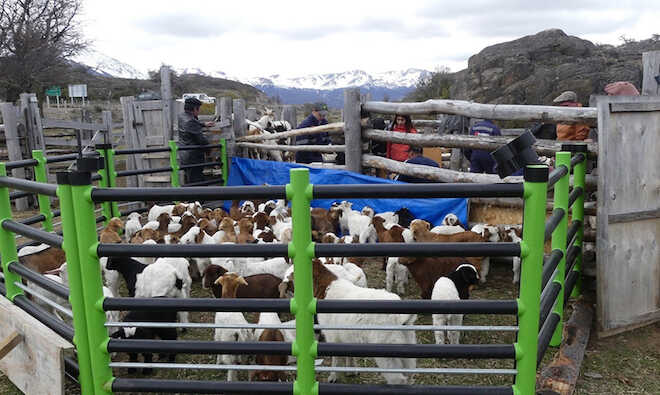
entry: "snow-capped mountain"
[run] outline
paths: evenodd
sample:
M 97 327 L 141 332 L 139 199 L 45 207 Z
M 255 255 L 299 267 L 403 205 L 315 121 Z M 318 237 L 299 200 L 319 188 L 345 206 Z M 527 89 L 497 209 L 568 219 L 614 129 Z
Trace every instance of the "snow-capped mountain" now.
M 362 70 L 355 70 L 337 73 L 318 74 L 314 74 L 298 77 L 287 77 L 277 74 L 266 77 L 247 78 L 242 81 L 256 87 L 269 85 L 284 88 L 309 89 L 325 90 L 340 89 L 350 87 L 371 87 L 392 88 L 411 87 L 415 86 L 420 77 L 430 74 L 427 70 L 411 68 L 404 70 L 383 72 L 370 74 Z
M 147 79 L 148 77 L 147 73 L 142 72 L 131 66 L 116 59 L 101 53 L 92 49 L 88 49 L 76 56 L 73 60 L 90 68 L 91 71 L 98 74 L 111 77 L 135 79 Z

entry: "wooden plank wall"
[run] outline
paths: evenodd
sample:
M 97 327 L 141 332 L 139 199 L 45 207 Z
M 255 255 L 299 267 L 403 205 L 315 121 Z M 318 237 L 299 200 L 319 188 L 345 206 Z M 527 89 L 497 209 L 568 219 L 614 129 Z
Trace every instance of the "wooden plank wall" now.
M 660 148 L 660 97 L 639 97 L 602 97 L 598 99 L 599 159 L 597 241 L 598 312 L 599 336 L 608 336 L 660 320 L 660 200 L 660 163 L 658 155 Z

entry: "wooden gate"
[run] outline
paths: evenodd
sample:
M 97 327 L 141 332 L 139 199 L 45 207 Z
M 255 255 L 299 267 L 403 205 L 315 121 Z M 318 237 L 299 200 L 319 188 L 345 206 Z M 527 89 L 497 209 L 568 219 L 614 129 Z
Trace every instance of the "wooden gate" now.
M 640 97 L 598 97 L 598 119 L 599 141 L 597 244 L 598 308 L 599 336 L 608 336 L 660 320 L 660 257 L 658 244 L 660 240 L 660 162 L 657 155 L 660 150 L 660 96 Z

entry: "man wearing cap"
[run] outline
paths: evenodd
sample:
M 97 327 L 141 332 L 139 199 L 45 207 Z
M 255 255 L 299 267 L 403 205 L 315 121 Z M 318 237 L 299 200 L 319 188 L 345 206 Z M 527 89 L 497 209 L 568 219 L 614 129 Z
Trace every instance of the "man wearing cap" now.
M 184 106 L 184 112 L 178 115 L 178 133 L 180 146 L 193 145 L 207 145 L 209 142 L 202 129 L 214 125 L 213 121 L 204 123 L 199 121 L 198 117 L 202 103 L 195 97 L 185 99 Z M 205 153 L 203 150 L 186 150 L 181 152 L 181 164 L 195 164 L 204 163 Z M 185 169 L 186 183 L 192 183 L 204 180 L 202 166 L 193 168 Z
M 423 156 L 423 151 L 421 147 L 411 146 L 408 151 L 409 159 L 406 160 L 405 163 L 413 164 L 430 166 L 438 168 L 439 164 L 435 161 L 429 158 Z M 397 180 L 409 183 L 432 183 L 436 181 L 427 179 L 411 176 L 401 174 L 396 177 Z
M 326 119 L 328 108 L 326 104 L 322 102 L 313 103 L 311 114 L 302 121 L 297 127 L 297 129 L 319 126 L 329 123 Z M 331 142 L 328 133 L 319 133 L 317 134 L 297 136 L 296 139 L 296 145 L 327 145 Z M 302 151 L 297 151 L 295 158 L 297 163 L 303 163 L 322 162 L 322 156 L 320 152 Z
M 585 124 L 557 124 L 556 132 L 557 134 L 557 140 L 561 140 L 565 141 L 570 140 L 584 140 L 588 138 L 589 134 L 589 126 Z M 565 91 L 557 97 L 552 102 L 560 106 L 571 107 L 581 107 L 582 105 L 577 100 L 577 94 L 572 91 Z

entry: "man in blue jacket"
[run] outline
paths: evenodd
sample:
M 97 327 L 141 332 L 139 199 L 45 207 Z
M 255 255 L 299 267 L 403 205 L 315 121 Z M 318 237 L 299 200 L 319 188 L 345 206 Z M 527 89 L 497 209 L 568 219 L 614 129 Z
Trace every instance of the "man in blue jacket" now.
M 298 129 L 323 125 L 329 123 L 326 119 L 328 108 L 326 104 L 321 102 L 313 103 L 312 113 L 301 122 L 297 127 Z M 296 145 L 329 145 L 330 141 L 329 135 L 326 133 L 321 133 L 317 134 L 297 136 L 296 141 Z M 297 151 L 295 158 L 297 163 L 303 163 L 322 162 L 322 156 L 319 152 Z
M 411 146 L 409 150 L 409 159 L 405 161 L 405 163 L 423 165 L 439 168 L 439 164 L 435 161 L 429 158 L 423 156 L 423 150 L 421 147 Z M 397 176 L 397 180 L 409 183 L 432 183 L 436 181 L 412 176 L 402 175 Z
M 495 174 L 496 172 L 495 167 L 496 163 L 488 151 L 482 150 L 465 150 L 464 153 L 466 157 L 470 160 L 470 172 L 477 173 L 482 173 Z M 470 135 L 501 136 L 501 130 L 490 120 L 482 120 L 475 123 L 470 130 Z

